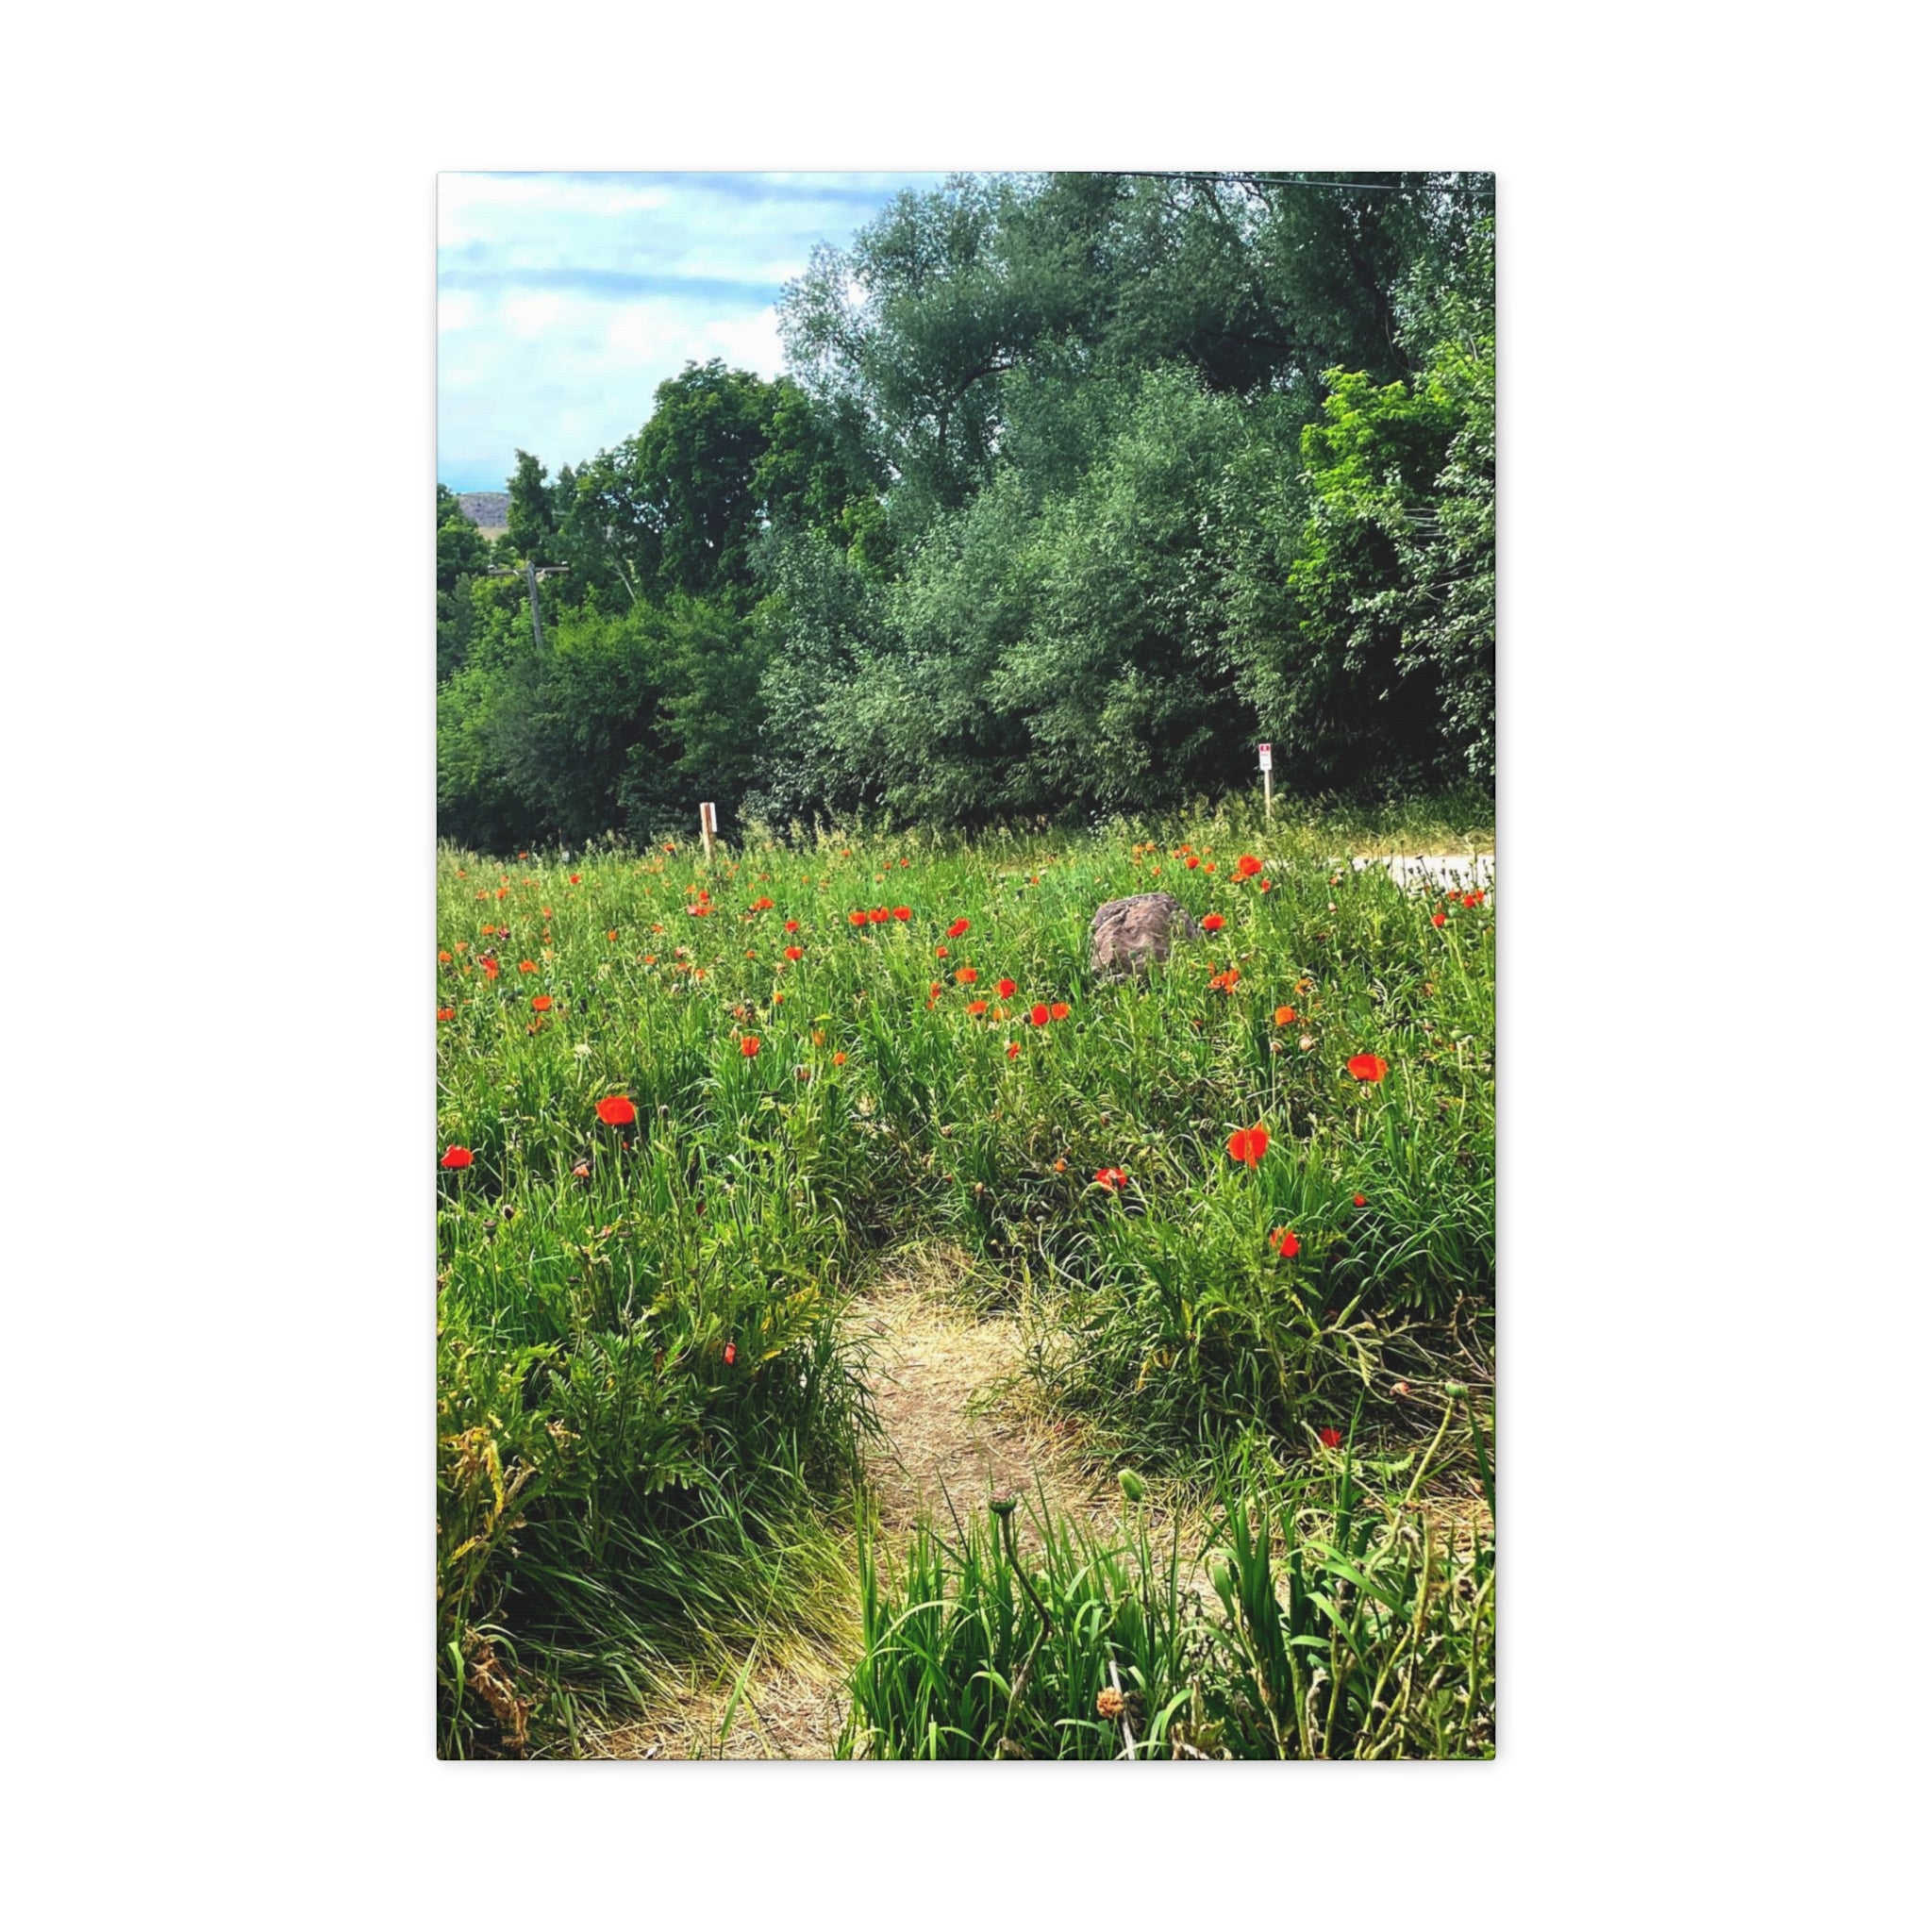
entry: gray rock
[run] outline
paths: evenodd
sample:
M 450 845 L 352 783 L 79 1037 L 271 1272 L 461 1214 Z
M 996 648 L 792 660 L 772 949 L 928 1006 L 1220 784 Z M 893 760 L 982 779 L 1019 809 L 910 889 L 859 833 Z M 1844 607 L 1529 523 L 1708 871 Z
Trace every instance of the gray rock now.
M 1091 968 L 1097 974 L 1114 976 L 1143 974 L 1149 960 L 1168 961 L 1175 938 L 1198 939 L 1202 930 L 1188 910 L 1169 892 L 1151 892 L 1112 901 L 1100 907 L 1091 922 Z

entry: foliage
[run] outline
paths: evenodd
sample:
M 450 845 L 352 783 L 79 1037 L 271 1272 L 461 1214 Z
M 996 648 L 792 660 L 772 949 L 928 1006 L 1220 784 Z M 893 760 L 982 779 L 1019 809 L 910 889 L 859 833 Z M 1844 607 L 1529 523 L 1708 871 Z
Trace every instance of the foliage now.
M 1493 1284 L 1491 905 L 1407 895 L 1380 870 L 1338 869 L 1331 855 L 1355 843 L 1488 840 L 1479 798 L 1357 820 L 1283 812 L 1272 829 L 1235 813 L 1063 841 L 997 832 L 970 844 L 926 836 L 746 839 L 709 865 L 679 844 L 490 861 L 446 847 L 438 865 L 439 1144 L 469 1158 L 439 1173 L 440 1542 L 446 1751 L 512 1748 L 520 1726 L 551 1724 L 560 1681 L 622 1697 L 639 1671 L 698 1640 L 785 1615 L 824 1626 L 834 1535 L 824 1513 L 845 1492 L 863 1401 L 837 1316 L 868 1254 L 925 1230 L 954 1239 L 1054 1314 L 1038 1359 L 1044 1393 L 1088 1417 L 1090 1438 L 1183 1466 L 1258 1422 L 1281 1444 L 1318 1427 L 1400 1420 L 1391 1375 L 1440 1385 L 1415 1326 L 1480 1321 Z M 1087 970 L 1087 923 L 1101 899 L 1160 889 L 1224 923 L 1142 983 L 1097 983 Z M 678 641 L 627 614 L 559 619 L 555 666 L 588 691 L 645 675 Z M 1274 1139 L 1254 1171 L 1229 1159 L 1227 1135 L 1265 1122 Z M 586 740 L 576 753 L 624 782 L 628 759 Z M 1371 1091 L 1347 1068 L 1366 1052 L 1391 1063 Z M 541 687 L 558 730 L 591 712 Z M 636 1119 L 608 1124 L 595 1103 L 620 1094 Z M 1284 1258 L 1274 1236 L 1286 1220 L 1302 1245 Z M 470 726 L 448 733 L 446 755 L 468 755 Z
M 884 1758 L 1450 1758 L 1492 1755 L 1495 1696 L 1493 1517 L 1473 1531 L 1444 1530 L 1415 1504 L 1427 1456 L 1403 1494 L 1385 1487 L 1398 1465 L 1382 1464 L 1382 1489 L 1364 1481 L 1352 1448 L 1319 1452 L 1320 1464 L 1293 1471 L 1225 1461 L 1218 1472 L 1218 1507 L 1200 1548 L 1184 1551 L 1178 1521 L 1158 1551 L 1139 1507 L 1124 1537 L 1108 1538 L 1028 1498 L 1034 1547 L 1023 1550 L 1007 1509 L 977 1512 L 952 1536 L 922 1524 L 897 1576 L 869 1549 L 861 1561 L 862 1647 L 839 1754 Z

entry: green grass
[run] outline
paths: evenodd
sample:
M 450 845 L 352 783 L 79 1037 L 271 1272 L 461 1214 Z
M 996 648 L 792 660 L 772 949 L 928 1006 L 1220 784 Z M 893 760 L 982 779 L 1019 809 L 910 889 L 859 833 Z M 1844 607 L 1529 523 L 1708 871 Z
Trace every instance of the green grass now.
M 1032 1513 L 1034 1548 L 1022 1550 L 1009 1514 L 995 1507 L 946 1535 L 923 1526 L 896 1575 L 868 1548 L 861 1560 L 863 1645 L 839 1755 L 889 1758 L 1436 1758 L 1489 1756 L 1493 1749 L 1495 1680 L 1492 1531 L 1444 1535 L 1414 1503 L 1428 1458 L 1405 1492 L 1365 1481 L 1349 1451 L 1295 1471 L 1228 1460 L 1217 1474 L 1217 1510 L 1202 1541 L 1184 1550 L 1179 1524 L 1158 1545 L 1139 1517 L 1116 1539 L 1050 1515 L 1041 1498 Z
M 850 1614 L 838 1501 L 850 1492 L 868 1399 L 838 1336 L 841 1302 L 871 1254 L 918 1238 L 946 1239 L 1052 1316 L 1038 1353 L 1042 1386 L 1103 1447 L 1186 1477 L 1251 1430 L 1299 1452 L 1323 1426 L 1399 1439 L 1433 1388 L 1479 1369 L 1493 1285 L 1493 907 L 1405 896 L 1381 873 L 1332 865 L 1349 850 L 1487 848 L 1480 814 L 1439 805 L 1373 819 L 1283 814 L 1272 831 L 1239 814 L 1069 838 L 839 836 L 719 856 L 608 849 L 570 862 L 439 857 L 439 1145 L 470 1149 L 470 1166 L 439 1171 L 439 1560 L 443 1751 L 518 1749 L 589 1697 L 635 1698 L 656 1662 L 717 1652 L 766 1627 L 827 1635 Z M 1086 967 L 1087 923 L 1105 898 L 1162 888 L 1226 924 L 1141 985 L 1094 983 Z M 1228 1134 L 1264 1123 L 1272 1139 L 1256 1170 L 1229 1158 Z M 1380 1084 L 1350 1077 L 1356 1054 L 1390 1062 Z M 621 1126 L 597 1116 L 610 1095 L 636 1108 Z M 1069 1009 L 1042 1028 L 1025 1018 L 1035 1002 Z M 1241 852 L 1266 861 L 1259 878 L 1234 876 Z M 1118 1192 L 1094 1182 L 1100 1168 L 1126 1171 Z M 853 925 L 853 910 L 909 913 Z

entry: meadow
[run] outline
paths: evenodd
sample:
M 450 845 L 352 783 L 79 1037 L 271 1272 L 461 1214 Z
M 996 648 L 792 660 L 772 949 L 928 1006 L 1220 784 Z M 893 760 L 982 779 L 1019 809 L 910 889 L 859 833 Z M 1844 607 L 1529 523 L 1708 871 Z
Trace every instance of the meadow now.
M 869 1757 L 1470 1757 L 1493 1750 L 1494 908 L 1491 891 L 1406 891 L 1362 854 L 1493 850 L 1486 800 L 1353 815 L 1234 807 L 1172 823 L 1070 833 L 756 835 L 709 860 L 687 842 L 488 858 L 445 845 L 438 857 L 438 1747 L 445 1756 L 572 1756 L 693 1667 L 739 1687 L 755 1646 L 793 1640 L 841 1660 L 840 1755 Z M 879 1390 L 852 1298 L 917 1247 L 958 1257 L 961 1307 L 1024 1322 L 1024 1373 L 1004 1398 L 1055 1428 L 1101 1503 L 1072 1512 L 1045 1492 L 950 1494 L 905 1537 L 882 1532 L 874 1505 Z M 1142 980 L 1102 981 L 1088 970 L 1088 923 L 1106 899 L 1169 890 L 1205 927 Z

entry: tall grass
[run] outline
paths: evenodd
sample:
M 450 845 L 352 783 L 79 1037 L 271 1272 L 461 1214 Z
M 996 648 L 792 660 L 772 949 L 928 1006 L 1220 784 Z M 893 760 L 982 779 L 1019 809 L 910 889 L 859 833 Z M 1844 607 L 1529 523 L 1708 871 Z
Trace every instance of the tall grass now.
M 446 849 L 439 858 L 439 1145 L 468 1149 L 470 1165 L 439 1172 L 439 1532 L 444 1751 L 525 1748 L 562 1693 L 628 1697 L 653 1660 L 789 1618 L 807 1635 L 839 1623 L 840 1536 L 824 1512 L 848 1488 L 867 1399 L 839 1325 L 846 1290 L 878 1246 L 930 1235 L 956 1241 L 1054 1317 L 1038 1361 L 1049 1393 L 1134 1457 L 1185 1467 L 1257 1424 L 1280 1441 L 1367 1410 L 1388 1418 L 1399 1339 L 1488 1308 L 1493 1282 L 1492 905 L 1422 899 L 1336 861 L 1365 828 L 1317 818 L 1267 830 L 1228 812 L 1178 827 L 961 840 L 838 835 L 704 858 L 681 849 L 492 861 Z M 1141 982 L 1097 983 L 1087 968 L 1087 924 L 1103 899 L 1160 889 L 1225 924 Z M 1414 817 L 1379 827 L 1412 847 L 1484 837 Z M 1254 1171 L 1229 1159 L 1229 1132 L 1262 1123 L 1272 1141 Z M 1367 1086 L 1346 1070 L 1364 1052 L 1388 1059 L 1387 1080 Z M 612 1095 L 636 1110 L 618 1125 L 596 1111 Z M 1235 876 L 1242 851 L 1265 861 L 1256 878 Z
M 1009 1516 L 997 1505 L 946 1535 L 924 1524 L 896 1573 L 869 1546 L 861 1562 L 862 1641 L 840 1755 L 890 1758 L 1436 1758 L 1489 1756 L 1494 1748 L 1494 1517 L 1462 1532 L 1446 1531 L 1415 1505 L 1428 1457 L 1404 1493 L 1369 1485 L 1348 1451 L 1319 1470 L 1257 1467 L 1248 1457 L 1221 1466 L 1215 1511 L 1201 1541 L 1184 1551 L 1178 1521 L 1158 1547 L 1141 1519 L 1114 1537 L 1051 1513 L 1042 1495 L 1030 1506 L 1036 1548 L 1022 1553 Z

